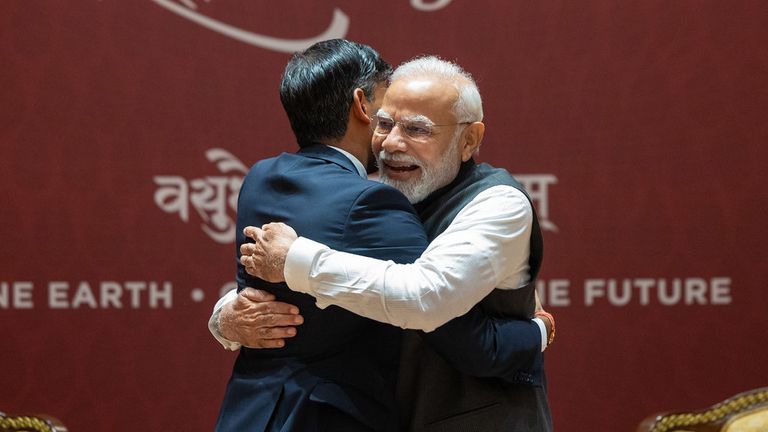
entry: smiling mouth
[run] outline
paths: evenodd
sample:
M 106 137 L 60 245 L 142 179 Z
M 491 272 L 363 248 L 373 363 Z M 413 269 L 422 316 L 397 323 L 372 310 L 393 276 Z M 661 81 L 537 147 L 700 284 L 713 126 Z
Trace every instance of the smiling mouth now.
M 406 172 L 413 171 L 419 168 L 419 166 L 417 165 L 393 165 L 389 163 L 385 163 L 384 165 L 385 165 L 387 169 L 396 172 Z

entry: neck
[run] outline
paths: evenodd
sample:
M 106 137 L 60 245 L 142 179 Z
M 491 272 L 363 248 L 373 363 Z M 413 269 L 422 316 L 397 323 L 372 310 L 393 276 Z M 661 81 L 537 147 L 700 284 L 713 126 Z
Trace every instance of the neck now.
M 361 137 L 349 130 L 348 130 L 346 134 L 339 140 L 331 142 L 326 142 L 323 144 L 331 145 L 342 149 L 350 153 L 361 162 L 364 167 L 367 167 L 369 161 L 370 147 L 370 136 Z
M 367 158 L 359 149 L 354 146 L 350 145 L 346 145 L 342 142 L 330 142 L 325 144 L 328 145 L 339 148 L 349 153 L 353 156 L 365 166 L 367 162 Z

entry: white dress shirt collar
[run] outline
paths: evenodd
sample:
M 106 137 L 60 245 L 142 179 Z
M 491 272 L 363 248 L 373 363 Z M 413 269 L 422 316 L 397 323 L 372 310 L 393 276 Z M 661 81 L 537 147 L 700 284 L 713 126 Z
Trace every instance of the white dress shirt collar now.
M 364 178 L 367 178 L 367 173 L 365 168 L 361 162 L 355 157 L 350 153 L 340 148 L 334 146 L 328 145 L 328 147 L 332 148 L 338 151 L 348 158 L 354 165 L 357 170 L 359 175 Z

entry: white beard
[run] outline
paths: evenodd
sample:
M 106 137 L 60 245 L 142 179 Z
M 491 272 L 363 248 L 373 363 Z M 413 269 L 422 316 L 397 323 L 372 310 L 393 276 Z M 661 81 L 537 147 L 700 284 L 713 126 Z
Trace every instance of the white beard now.
M 376 157 L 380 170 L 380 176 L 379 181 L 394 187 L 403 193 L 411 203 L 415 204 L 423 200 L 434 191 L 450 183 L 456 177 L 461 163 L 460 152 L 457 142 L 460 134 L 456 135 L 447 150 L 434 164 L 428 165 L 414 157 L 403 154 L 389 154 L 382 150 Z M 421 174 L 418 178 L 414 178 L 406 181 L 389 178 L 386 173 L 381 167 L 383 163 L 388 161 L 395 162 L 402 162 L 420 166 Z

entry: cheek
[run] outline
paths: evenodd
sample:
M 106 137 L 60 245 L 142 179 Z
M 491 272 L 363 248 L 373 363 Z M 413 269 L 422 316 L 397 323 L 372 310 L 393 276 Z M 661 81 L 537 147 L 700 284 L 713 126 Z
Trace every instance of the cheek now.
M 432 166 L 440 161 L 440 157 L 441 153 L 435 146 L 424 146 L 417 149 L 413 149 L 412 155 L 422 162 L 423 164 Z
M 372 138 L 372 149 L 374 153 L 374 154 L 378 154 L 381 150 L 382 148 L 383 138 L 379 137 L 374 134 Z

